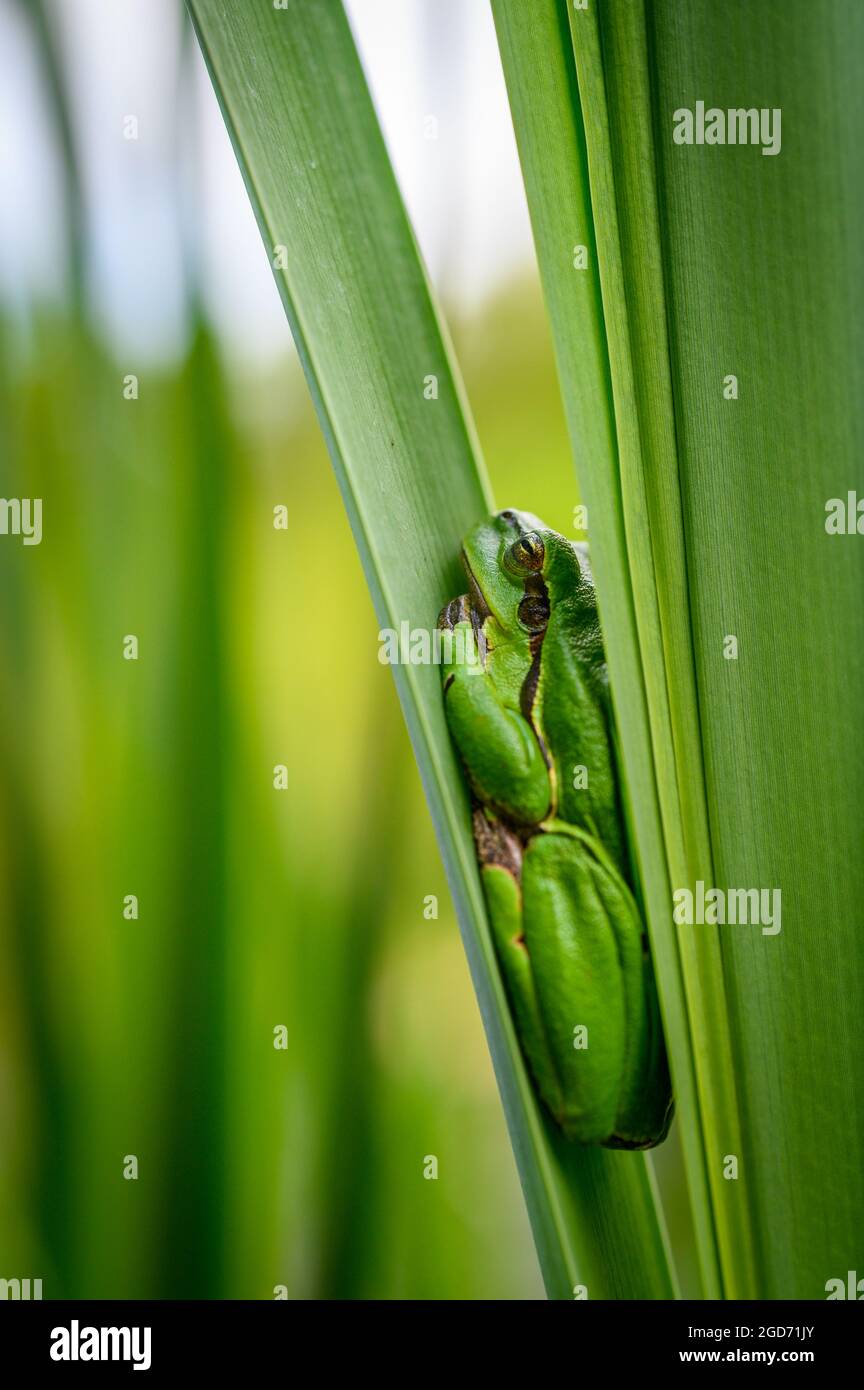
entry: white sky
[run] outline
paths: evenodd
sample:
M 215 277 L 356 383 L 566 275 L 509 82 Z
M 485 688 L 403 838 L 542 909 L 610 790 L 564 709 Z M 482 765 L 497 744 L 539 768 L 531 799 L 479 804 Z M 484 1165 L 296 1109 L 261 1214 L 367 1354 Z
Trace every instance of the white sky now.
M 87 197 L 90 287 L 98 315 L 121 354 L 147 359 L 172 350 L 181 341 L 183 320 L 183 249 L 200 272 L 211 313 L 233 348 L 247 358 L 269 358 L 284 351 L 290 338 L 270 270 L 203 64 L 194 50 L 194 79 L 181 64 L 180 0 L 45 0 L 50 18 L 61 36 L 75 105 L 76 133 Z M 433 278 L 450 299 L 468 308 L 532 257 L 528 220 L 488 0 L 347 0 L 348 11 L 406 202 Z M 62 195 L 49 117 L 22 0 L 0 0 L 0 295 L 21 306 L 32 294 L 57 292 L 64 262 Z M 123 120 L 137 115 L 139 140 L 123 139 Z M 438 120 L 438 140 L 424 137 L 424 119 L 432 114 Z

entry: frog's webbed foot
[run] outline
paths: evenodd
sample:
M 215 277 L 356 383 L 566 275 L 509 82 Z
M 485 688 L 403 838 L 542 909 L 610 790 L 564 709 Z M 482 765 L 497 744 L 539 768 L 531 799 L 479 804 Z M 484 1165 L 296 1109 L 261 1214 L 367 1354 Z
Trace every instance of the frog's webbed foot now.
M 462 594 L 449 601 L 440 612 L 437 625 L 440 631 L 449 635 L 449 646 L 444 647 L 443 659 L 445 695 L 456 674 L 456 668 L 461 667 L 471 675 L 481 674 L 485 667 L 487 646 L 485 636 L 475 603 L 469 594 Z
M 462 594 L 451 600 L 442 609 L 438 618 L 438 627 L 443 630 L 453 631 L 457 624 L 464 622 L 471 623 L 471 609 L 470 600 L 468 594 Z
M 521 884 L 521 873 L 523 853 L 523 844 L 517 833 L 502 820 L 490 818 L 481 806 L 474 806 L 472 820 L 476 852 L 481 868 L 498 867 L 508 872 L 517 884 Z

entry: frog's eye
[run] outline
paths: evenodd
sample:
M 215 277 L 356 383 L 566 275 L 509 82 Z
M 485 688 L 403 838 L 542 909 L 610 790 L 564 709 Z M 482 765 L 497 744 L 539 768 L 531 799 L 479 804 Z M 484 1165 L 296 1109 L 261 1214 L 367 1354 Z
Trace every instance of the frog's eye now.
M 545 556 L 545 547 L 542 537 L 536 532 L 525 532 L 504 551 L 504 565 L 512 573 L 518 576 L 535 573 L 542 569 Z
M 530 594 L 522 599 L 518 607 L 518 617 L 521 624 L 531 632 L 540 632 L 544 630 L 548 622 L 550 610 L 548 597 L 544 594 Z

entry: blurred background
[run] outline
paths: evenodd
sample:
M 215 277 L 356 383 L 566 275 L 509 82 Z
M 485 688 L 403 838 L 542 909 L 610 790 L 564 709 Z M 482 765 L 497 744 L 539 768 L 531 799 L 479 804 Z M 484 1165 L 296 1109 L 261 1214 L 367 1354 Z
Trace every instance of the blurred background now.
M 390 674 L 378 661 L 377 624 L 255 222 L 180 0 L 0 0 L 0 496 L 43 498 L 42 545 L 0 537 L 0 1278 L 42 1278 L 44 1297 L 175 1297 L 314 1298 L 535 1298 L 543 1293 L 467 967 Z M 348 10 L 419 241 L 450 320 L 498 504 L 528 507 L 570 535 L 578 501 L 487 0 L 351 0 Z M 138 637 L 138 661 L 123 659 L 128 636 Z M 438 1158 L 438 1180 L 423 1177 L 428 1155 Z M 287 530 L 273 528 L 275 507 L 287 508 Z M 287 791 L 273 786 L 276 766 L 287 767 Z M 437 896 L 437 920 L 423 915 L 428 895 Z

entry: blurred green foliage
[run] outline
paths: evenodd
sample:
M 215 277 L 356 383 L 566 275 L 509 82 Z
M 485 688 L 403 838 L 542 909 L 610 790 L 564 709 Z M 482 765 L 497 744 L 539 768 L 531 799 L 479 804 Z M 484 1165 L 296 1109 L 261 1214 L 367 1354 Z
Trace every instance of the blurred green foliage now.
M 266 380 L 230 379 L 200 315 L 178 366 L 140 374 L 137 400 L 124 395 L 124 370 L 75 316 L 34 316 L 30 340 L 4 332 L 2 363 L 3 496 L 43 498 L 43 544 L 27 547 L 10 535 L 0 545 L 0 1030 L 0 1273 L 43 1279 L 46 1297 L 268 1297 L 283 1283 L 291 1297 L 537 1297 L 539 1278 L 484 1041 L 427 813 L 347 523 L 296 363 L 285 363 Z M 533 286 L 515 288 L 459 334 L 463 361 L 501 499 L 535 506 L 563 528 L 576 500 L 542 312 Z M 138 1181 L 124 1180 L 124 1157 L 138 1156 Z M 124 660 L 124 637 L 138 637 L 138 661 Z M 126 894 L 139 897 L 138 920 L 123 917 Z M 427 1154 L 439 1159 L 438 1181 L 423 1178 Z M 288 790 L 273 788 L 276 765 L 288 767 Z M 274 1048 L 274 1027 L 286 1025 L 288 1048 Z M 423 916 L 428 894 L 438 898 L 438 920 Z M 273 527 L 277 506 L 287 507 L 287 530 Z

